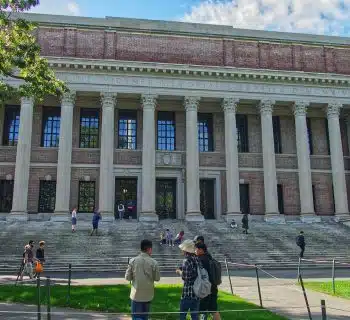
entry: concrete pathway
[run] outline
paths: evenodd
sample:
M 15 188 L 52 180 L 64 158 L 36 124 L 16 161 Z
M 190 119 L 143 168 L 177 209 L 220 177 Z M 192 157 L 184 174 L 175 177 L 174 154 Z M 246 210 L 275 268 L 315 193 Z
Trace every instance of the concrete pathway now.
M 309 319 L 302 290 L 295 284 L 297 280 L 272 278 L 268 279 L 265 278 L 260 280 L 263 304 L 264 307 L 284 316 L 289 319 L 298 320 Z M 335 320 L 350 320 L 350 300 L 343 299 L 307 290 L 307 295 L 311 308 L 312 318 L 315 320 L 322 319 L 320 303 L 323 298 L 326 302 L 328 319 Z M 259 297 L 257 289 L 256 280 L 254 277 L 231 277 L 233 289 L 235 294 L 253 303 L 259 305 Z M 121 278 L 97 278 L 95 279 L 92 278 L 88 279 L 77 279 L 72 281 L 72 285 L 99 285 L 126 284 L 125 280 Z M 161 279 L 160 283 L 167 284 L 177 284 L 182 282 L 178 277 L 167 277 Z M 230 285 L 227 277 L 223 277 L 223 283 L 219 289 L 230 292 Z M 110 319 L 108 318 L 98 318 L 96 314 L 91 314 L 91 317 L 85 314 L 85 319 Z M 58 283 L 65 283 L 67 280 L 53 279 Z M 56 319 L 84 319 L 77 316 L 76 314 L 76 318 L 53 318 Z M 4 283 L 4 277 L 1 277 L 0 283 Z M 6 282 L 11 279 L 7 277 Z M 14 317 L 5 319 L 16 319 Z M 324 279 L 325 282 L 330 279 Z M 124 320 L 129 318 L 120 318 Z M 16 316 L 17 320 L 21 319 Z M 323 279 L 316 279 L 320 281 Z

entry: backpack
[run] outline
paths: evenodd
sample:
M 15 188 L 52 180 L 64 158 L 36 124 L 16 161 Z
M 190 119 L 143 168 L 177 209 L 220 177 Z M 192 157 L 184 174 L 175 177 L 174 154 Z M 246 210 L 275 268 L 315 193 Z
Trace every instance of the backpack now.
M 194 282 L 193 289 L 194 293 L 198 298 L 202 299 L 206 297 L 211 294 L 211 284 L 209 280 L 209 276 L 207 271 L 198 263 L 197 266 L 197 277 Z
M 222 269 L 221 268 L 221 263 L 218 261 L 212 258 L 210 259 L 209 260 L 210 279 L 210 281 L 211 283 L 216 286 L 220 285 L 222 283 L 221 274 Z
M 299 234 L 299 236 L 297 236 L 296 241 L 297 246 L 301 247 L 303 244 L 302 238 Z

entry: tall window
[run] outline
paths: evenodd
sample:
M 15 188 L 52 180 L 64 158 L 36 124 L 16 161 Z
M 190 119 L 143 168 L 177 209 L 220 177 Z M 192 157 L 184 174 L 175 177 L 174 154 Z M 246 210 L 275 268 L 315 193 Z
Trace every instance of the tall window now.
M 308 116 L 306 119 L 307 127 L 308 140 L 309 148 L 309 154 L 311 155 L 313 154 L 313 150 L 312 133 L 311 124 L 311 120 Z
M 43 111 L 43 120 L 42 139 L 41 143 L 42 147 L 58 147 L 59 145 L 60 122 L 60 109 L 58 108 L 44 108 Z
M 18 106 L 6 106 L 5 109 L 5 119 L 4 124 L 3 141 L 3 145 L 10 146 L 17 146 L 19 128 L 20 120 L 20 107 Z
M 315 185 L 312 185 L 312 189 L 313 205 L 314 211 L 316 214 L 316 196 Z
M 273 127 L 274 145 L 274 149 L 276 154 L 280 154 L 282 153 L 281 134 L 280 121 L 280 117 L 278 116 L 274 116 L 272 117 Z
M 249 152 L 248 133 L 248 126 L 247 115 L 238 114 L 237 113 L 236 118 L 237 139 L 238 152 Z
M 328 120 L 329 119 L 325 118 L 325 131 L 326 135 L 327 149 L 328 155 L 330 155 L 330 144 L 329 135 Z
M 204 113 L 198 113 L 198 133 L 199 151 L 202 152 L 208 152 L 213 151 L 213 119 L 212 114 Z
M 277 187 L 278 204 L 278 209 L 280 214 L 284 214 L 284 203 L 283 188 L 282 184 L 278 184 Z
M 157 146 L 158 150 L 167 150 L 171 151 L 175 150 L 175 116 L 174 112 L 164 112 L 160 111 L 159 113 L 158 111 L 157 130 Z
M 119 110 L 118 133 L 118 148 L 123 149 L 136 149 L 137 145 L 137 111 Z
M 91 109 L 85 108 L 87 109 L 81 109 L 80 118 L 80 148 L 98 148 L 99 142 L 99 109 Z
M 56 189 L 56 181 L 51 181 L 42 180 L 40 181 L 39 198 L 39 203 L 38 212 L 41 213 L 53 213 L 55 209 Z
M 0 180 L 0 212 L 10 212 L 12 208 L 13 190 L 13 184 L 14 186 L 13 180 Z
M 95 182 L 93 181 L 80 181 L 79 184 L 79 192 L 78 209 L 81 213 L 82 212 L 92 213 L 94 209 L 95 205 Z

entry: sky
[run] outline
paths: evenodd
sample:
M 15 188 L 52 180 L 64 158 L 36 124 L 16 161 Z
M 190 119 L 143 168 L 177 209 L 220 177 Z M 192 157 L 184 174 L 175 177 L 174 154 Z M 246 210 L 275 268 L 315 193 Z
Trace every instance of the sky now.
M 40 5 L 34 8 L 31 12 L 96 17 L 103 17 L 107 16 L 178 21 L 228 25 L 237 28 L 318 34 L 325 35 L 350 36 L 350 0 L 101 0 L 97 1 L 89 0 L 41 0 Z

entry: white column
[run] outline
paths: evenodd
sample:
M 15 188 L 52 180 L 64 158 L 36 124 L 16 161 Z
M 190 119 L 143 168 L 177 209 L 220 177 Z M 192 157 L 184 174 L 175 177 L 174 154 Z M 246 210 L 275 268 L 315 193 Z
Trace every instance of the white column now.
M 114 109 L 116 101 L 116 93 L 105 92 L 107 93 L 101 93 L 102 115 L 101 140 L 100 157 L 99 204 L 99 209 L 104 217 L 108 217 L 109 220 L 113 220 L 114 214 L 113 210 L 114 206 L 114 198 L 113 194 L 114 188 L 113 162 L 114 154 L 114 130 L 115 124 Z
M 241 215 L 240 208 L 239 180 L 238 156 L 237 141 L 236 114 L 236 110 L 239 99 L 231 98 L 224 98 L 222 105 L 224 111 L 225 123 L 225 146 L 226 168 L 226 177 L 227 199 L 227 213 L 226 218 L 228 221 L 232 220 L 234 216 Z
M 158 221 L 158 217 L 155 212 L 155 172 L 155 112 L 157 95 L 142 95 L 143 119 L 143 138 L 142 161 L 142 206 L 139 218 L 140 221 Z
M 187 194 L 186 199 L 187 205 L 186 216 L 186 220 L 191 221 L 203 221 L 204 218 L 200 211 L 200 197 L 199 174 L 199 160 L 198 137 L 198 125 L 197 123 L 198 119 L 197 114 L 200 98 L 196 97 L 185 97 L 184 104 L 186 111 L 186 192 Z
M 306 119 L 307 109 L 310 103 L 303 101 L 296 101 L 293 108 L 295 119 L 296 140 L 297 154 L 298 163 L 299 183 L 300 202 L 301 210 L 301 218 L 303 221 L 309 217 L 314 215 L 314 208 L 312 190 L 312 185 L 311 172 L 309 151 L 308 136 Z
M 335 204 L 335 214 L 340 216 L 345 214 L 348 215 L 349 211 L 348 209 L 347 192 L 345 176 L 344 163 L 341 135 L 339 122 L 339 118 L 340 110 L 342 106 L 340 103 L 333 102 L 333 103 L 328 104 L 327 112 L 328 124 L 329 138 L 331 158 L 332 172 L 333 185 Z
M 31 148 L 32 128 L 34 99 L 30 97 L 21 97 L 20 121 L 17 148 L 14 185 L 13 202 L 11 214 L 6 218 L 9 220 L 27 220 L 27 210 L 28 192 L 29 174 L 30 166 Z
M 261 115 L 262 139 L 263 158 L 264 180 L 265 208 L 265 215 L 277 215 L 279 212 L 278 207 L 277 186 L 276 167 L 275 163 L 274 142 L 272 120 L 272 116 L 273 106 L 275 102 L 270 100 L 262 100 L 259 105 Z
M 347 156 L 350 156 L 350 114 L 348 114 L 345 119 L 346 126 L 347 130 L 347 136 L 348 148 L 348 152 Z
M 59 145 L 57 170 L 55 213 L 51 219 L 54 220 L 66 220 L 71 208 L 69 207 L 70 203 L 71 170 L 72 146 L 73 115 L 76 94 L 74 92 L 68 92 L 63 95 L 61 99 L 61 111 L 60 130 Z

